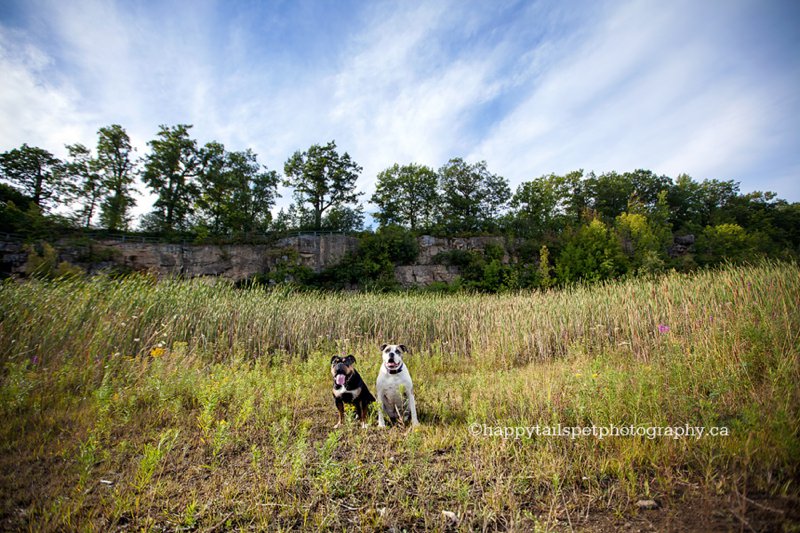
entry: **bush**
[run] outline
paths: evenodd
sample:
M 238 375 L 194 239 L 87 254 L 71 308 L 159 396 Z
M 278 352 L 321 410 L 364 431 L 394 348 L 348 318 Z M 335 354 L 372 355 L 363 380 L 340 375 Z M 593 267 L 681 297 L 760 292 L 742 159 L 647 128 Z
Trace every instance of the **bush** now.
M 558 279 L 561 283 L 569 283 L 577 281 L 584 281 L 593 282 L 611 279 L 625 273 L 628 265 L 617 235 L 613 232 L 600 220 L 594 219 L 589 224 L 582 227 L 569 238 L 556 263 L 556 272 Z
M 86 273 L 79 267 L 71 264 L 65 261 L 58 262 L 58 253 L 49 243 L 43 242 L 37 247 L 33 245 L 25 245 L 24 250 L 29 254 L 24 268 L 27 276 L 43 279 L 55 279 L 79 276 Z
M 759 247 L 757 239 L 738 224 L 727 223 L 713 226 L 707 226 L 699 236 L 696 243 L 697 255 L 697 261 L 702 265 L 709 265 L 727 261 L 736 263 L 754 259 Z

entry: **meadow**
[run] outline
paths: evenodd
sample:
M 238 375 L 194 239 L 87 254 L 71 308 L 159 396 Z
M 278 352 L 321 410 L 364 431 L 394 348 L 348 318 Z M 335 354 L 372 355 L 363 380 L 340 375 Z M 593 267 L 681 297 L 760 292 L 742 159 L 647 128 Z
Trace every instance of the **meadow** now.
M 11 530 L 427 530 L 612 531 L 622 528 L 673 530 L 800 531 L 800 270 L 795 263 L 763 263 L 559 290 L 493 295 L 458 295 L 295 292 L 287 288 L 236 288 L 226 283 L 197 280 L 160 280 L 147 276 L 2 283 L 0 296 L 0 529 Z M 370 427 L 362 430 L 354 419 L 336 431 L 328 362 L 333 354 L 354 353 L 358 370 L 372 388 L 381 362 L 378 346 L 383 342 L 403 343 L 412 350 L 406 361 L 414 380 L 421 427 L 377 429 L 374 409 Z M 470 433 L 474 423 L 482 427 L 582 426 L 725 427 L 729 435 L 698 438 L 503 436 Z M 636 503 L 652 499 L 657 509 L 645 510 Z

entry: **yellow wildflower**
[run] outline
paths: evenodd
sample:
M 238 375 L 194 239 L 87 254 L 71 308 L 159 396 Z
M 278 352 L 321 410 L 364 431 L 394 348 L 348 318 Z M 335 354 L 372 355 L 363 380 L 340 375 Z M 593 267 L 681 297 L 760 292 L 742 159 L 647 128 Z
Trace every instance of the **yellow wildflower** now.
M 150 352 L 151 357 L 159 357 L 165 354 L 166 350 L 165 349 L 160 347 L 155 347 L 157 348 L 153 348 Z

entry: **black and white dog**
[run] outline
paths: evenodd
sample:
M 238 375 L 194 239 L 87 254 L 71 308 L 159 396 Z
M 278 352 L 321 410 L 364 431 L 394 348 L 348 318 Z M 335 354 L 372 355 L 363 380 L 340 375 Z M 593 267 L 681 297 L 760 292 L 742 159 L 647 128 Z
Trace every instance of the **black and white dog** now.
M 354 367 L 356 360 L 352 354 L 344 357 L 334 355 L 331 360 L 331 373 L 334 379 L 333 390 L 333 395 L 338 412 L 338 423 L 333 427 L 337 428 L 341 426 L 344 420 L 344 403 L 354 404 L 363 428 L 367 426 L 367 410 L 369 404 L 376 400 Z
M 393 422 L 399 419 L 405 422 L 409 417 L 413 426 L 419 425 L 417 417 L 412 379 L 407 368 L 403 362 L 402 357 L 408 350 L 404 345 L 395 345 L 383 344 L 381 347 L 383 362 L 378 376 L 376 385 L 378 397 L 381 407 L 379 411 L 379 427 L 385 427 L 384 414 Z

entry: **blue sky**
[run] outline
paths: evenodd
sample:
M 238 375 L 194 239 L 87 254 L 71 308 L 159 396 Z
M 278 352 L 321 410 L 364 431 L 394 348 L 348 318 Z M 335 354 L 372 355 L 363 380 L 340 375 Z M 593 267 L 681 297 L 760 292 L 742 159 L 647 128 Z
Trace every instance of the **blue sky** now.
M 800 199 L 800 2 L 716 0 L 675 1 L 397 1 L 149 2 L 0 0 L 0 151 L 29 142 L 64 156 L 63 144 L 81 142 L 93 146 L 97 128 L 116 122 L 126 127 L 141 155 L 161 124 L 190 123 L 199 142 L 218 140 L 234 151 L 251 147 L 264 165 L 280 171 L 291 152 L 333 139 L 364 168 L 358 187 L 370 198 L 377 172 L 394 163 L 418 162 L 438 168 L 452 157 L 487 161 L 490 170 L 508 178 L 512 185 L 552 172 L 650 169 L 660 174 L 740 180 L 743 190 L 772 190 L 792 202 Z M 137 212 L 149 209 L 149 198 L 143 194 Z M 287 190 L 279 206 L 290 202 Z

